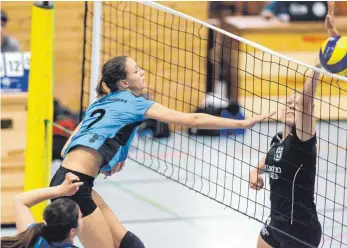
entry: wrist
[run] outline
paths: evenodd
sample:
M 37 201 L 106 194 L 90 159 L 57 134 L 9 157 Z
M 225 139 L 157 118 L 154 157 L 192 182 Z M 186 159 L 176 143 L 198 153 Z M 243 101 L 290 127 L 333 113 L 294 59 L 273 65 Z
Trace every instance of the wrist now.
M 54 193 L 54 194 L 56 197 L 60 197 L 64 196 L 64 194 L 63 189 L 61 185 L 56 186 L 52 187 L 52 189 Z
M 328 33 L 330 37 L 340 36 L 339 35 L 339 34 L 336 27 L 335 27 L 328 29 Z
M 249 128 L 250 122 L 248 119 L 244 119 L 246 120 L 242 120 L 241 123 L 241 128 L 245 129 Z
M 255 171 L 253 173 L 260 175 L 264 172 L 263 171 L 261 168 L 254 168 L 253 170 Z
M 259 174 L 259 171 L 258 173 L 259 169 L 257 168 L 253 168 L 251 171 L 252 174 Z

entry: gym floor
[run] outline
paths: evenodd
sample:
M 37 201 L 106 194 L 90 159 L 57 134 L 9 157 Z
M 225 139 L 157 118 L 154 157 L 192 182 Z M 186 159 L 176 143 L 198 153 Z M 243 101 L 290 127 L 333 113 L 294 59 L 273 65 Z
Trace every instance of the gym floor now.
M 148 248 L 209 248 L 213 247 L 224 248 L 234 247 L 255 248 L 262 224 L 228 207 L 230 206 L 264 222 L 269 213 L 268 176 L 264 177 L 266 190 L 256 191 L 248 189 L 248 178 L 249 172 L 268 148 L 271 136 L 282 127 L 274 123 L 262 123 L 243 135 L 224 137 L 202 137 L 189 139 L 186 134 L 174 134 L 168 139 L 157 141 L 145 137 L 137 138 L 133 143 L 142 151 L 130 150 L 130 157 L 142 162 L 152 170 L 130 160 L 122 171 L 106 179 L 100 176 L 96 181 L 95 190 L 102 196 L 117 215 L 126 228 L 138 235 Z M 324 233 L 320 247 L 347 247 L 347 150 L 347 122 L 333 122 L 329 124 L 322 122 L 317 125 L 319 159 L 318 160 L 316 184 L 316 196 L 317 206 Z M 1 229 L 1 235 L 12 235 L 17 231 L 13 228 Z M 155 172 L 155 170 L 190 187 L 188 188 Z M 54 160 L 52 168 L 52 174 L 60 164 Z M 203 192 L 204 196 L 195 191 Z

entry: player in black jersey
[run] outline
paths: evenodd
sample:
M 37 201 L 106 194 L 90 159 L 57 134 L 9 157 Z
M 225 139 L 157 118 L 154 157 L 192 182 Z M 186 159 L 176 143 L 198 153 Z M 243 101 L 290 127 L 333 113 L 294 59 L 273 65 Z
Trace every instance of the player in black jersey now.
M 259 248 L 267 248 L 271 247 L 280 248 L 289 248 L 318 247 L 322 234 L 322 229 L 317 215 L 316 206 L 314 202 L 314 192 L 316 168 L 317 145 L 315 122 L 313 115 L 314 106 L 313 99 L 319 80 L 320 73 L 315 72 L 306 82 L 302 93 L 297 93 L 288 99 L 284 108 L 281 119 L 284 123 L 283 131 L 275 135 L 271 141 L 270 148 L 265 158 L 258 164 L 258 168 L 254 168 L 251 172 L 250 177 L 250 187 L 257 190 L 263 188 L 263 179 L 261 173 L 266 172 L 270 178 L 270 189 L 271 211 L 270 215 L 260 233 L 257 246 Z M 334 7 L 333 2 L 329 2 L 328 13 L 325 23 L 329 36 L 339 35 L 334 25 Z

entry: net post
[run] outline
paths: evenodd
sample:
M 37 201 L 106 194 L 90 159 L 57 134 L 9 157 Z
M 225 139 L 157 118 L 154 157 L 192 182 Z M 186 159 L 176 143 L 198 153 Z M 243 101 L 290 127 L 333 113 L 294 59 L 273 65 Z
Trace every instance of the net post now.
M 89 104 L 93 103 L 96 99 L 96 94 L 95 89 L 98 83 L 99 78 L 100 62 L 101 58 L 100 54 L 101 48 L 102 23 L 101 21 L 102 19 L 102 9 L 103 5 L 102 1 L 96 1 L 94 2 L 93 25 L 92 47 L 91 64 L 91 73 L 89 95 Z
M 32 7 L 31 36 L 31 41 L 30 48 L 31 54 L 28 92 L 27 115 L 27 123 L 25 159 L 25 164 L 24 191 L 27 191 L 48 186 L 52 156 L 52 132 L 53 110 L 53 60 L 54 28 L 54 15 L 55 11 L 54 6 L 51 1 L 35 2 Z M 36 221 L 41 221 L 43 216 L 43 212 L 48 202 L 43 202 L 32 207 L 32 212 Z

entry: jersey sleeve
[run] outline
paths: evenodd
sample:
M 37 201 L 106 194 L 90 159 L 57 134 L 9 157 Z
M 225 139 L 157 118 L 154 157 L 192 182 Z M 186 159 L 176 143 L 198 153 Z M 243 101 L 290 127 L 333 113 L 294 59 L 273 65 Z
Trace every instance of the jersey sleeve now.
M 144 116 L 146 112 L 154 103 L 154 101 L 148 100 L 142 97 L 137 97 L 135 101 L 135 108 L 136 114 L 139 119 L 144 119 Z

